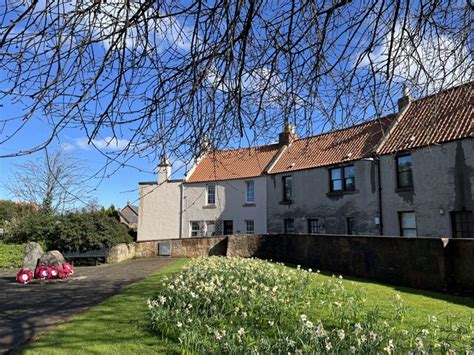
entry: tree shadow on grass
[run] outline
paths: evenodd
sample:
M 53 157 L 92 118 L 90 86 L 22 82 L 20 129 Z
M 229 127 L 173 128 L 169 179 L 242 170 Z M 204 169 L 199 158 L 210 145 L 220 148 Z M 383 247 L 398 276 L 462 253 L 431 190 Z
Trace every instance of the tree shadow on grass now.
M 447 293 L 443 293 L 434 291 L 411 288 L 398 285 L 390 284 L 368 279 L 364 279 L 343 274 L 342 273 L 343 279 L 367 285 L 368 286 L 372 285 L 376 285 L 390 288 L 394 290 L 394 292 L 401 292 L 421 296 L 428 297 L 433 299 L 440 300 L 459 305 L 464 306 L 470 307 L 474 309 L 474 298 L 472 298 L 468 295 L 457 294 Z M 330 277 L 333 275 L 338 276 L 342 274 L 336 272 L 324 271 L 320 271 L 321 275 Z M 282 263 L 286 266 L 292 268 L 297 268 L 297 265 L 290 263 Z M 305 267 L 306 270 L 310 267 Z

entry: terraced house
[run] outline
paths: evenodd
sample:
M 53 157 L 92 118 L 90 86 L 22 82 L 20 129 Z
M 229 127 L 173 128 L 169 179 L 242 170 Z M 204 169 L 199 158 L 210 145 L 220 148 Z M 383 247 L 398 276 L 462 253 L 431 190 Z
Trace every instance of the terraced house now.
M 159 183 L 143 183 L 141 187 L 138 240 L 168 239 L 226 234 L 305 233 L 422 236 L 447 237 L 474 237 L 472 187 L 474 178 L 473 111 L 473 82 L 415 101 L 405 92 L 399 103 L 399 111 L 391 115 L 350 127 L 305 138 L 298 138 L 290 124 L 285 126 L 277 144 L 224 151 L 210 152 L 200 159 L 183 180 L 167 180 L 167 164 L 161 164 Z

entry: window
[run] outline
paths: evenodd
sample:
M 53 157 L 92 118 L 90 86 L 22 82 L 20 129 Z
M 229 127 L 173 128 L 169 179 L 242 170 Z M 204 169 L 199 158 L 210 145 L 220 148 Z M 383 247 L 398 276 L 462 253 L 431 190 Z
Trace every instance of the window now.
M 308 219 L 308 233 L 313 234 L 319 234 L 321 231 L 321 225 L 319 219 Z
M 293 233 L 295 232 L 294 219 L 290 218 L 291 219 L 284 219 L 284 231 L 287 235 L 289 233 Z
M 195 237 L 199 236 L 200 232 L 200 223 L 197 221 L 192 221 L 190 222 L 191 226 L 191 237 Z
M 399 212 L 400 232 L 401 236 L 417 236 L 415 213 L 416 212 Z
M 355 191 L 355 184 L 354 165 L 348 165 L 348 166 L 330 169 L 330 192 L 343 191 Z
M 355 225 L 355 218 L 353 217 L 348 217 L 347 220 L 347 234 L 350 235 L 354 235 L 356 234 Z
M 247 181 L 246 184 L 247 189 L 246 192 L 246 202 L 249 203 L 253 203 L 255 202 L 254 187 L 254 181 Z
M 207 204 L 210 205 L 214 205 L 215 203 L 215 197 L 216 193 L 215 189 L 215 185 L 207 185 Z
M 291 201 L 292 199 L 292 176 L 283 176 L 282 180 L 283 184 L 283 201 Z
M 405 155 L 396 157 L 397 177 L 397 188 L 409 188 L 413 187 L 412 159 L 411 155 Z
M 452 229 L 453 237 L 460 238 L 474 238 L 474 221 L 472 211 L 465 211 L 461 212 L 451 212 Z
M 216 225 L 215 221 L 207 221 L 206 224 L 206 236 L 209 237 L 213 236 L 215 235 Z
M 233 233 L 233 221 L 231 220 L 224 220 L 224 235 L 232 235 Z
M 255 232 L 254 224 L 254 220 L 245 220 L 246 228 L 246 234 L 254 234 Z

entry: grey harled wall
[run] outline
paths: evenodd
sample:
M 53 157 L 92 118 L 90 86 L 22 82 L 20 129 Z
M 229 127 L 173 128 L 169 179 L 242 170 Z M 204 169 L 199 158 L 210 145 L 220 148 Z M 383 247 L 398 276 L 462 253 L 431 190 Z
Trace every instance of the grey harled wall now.
M 452 237 L 450 211 L 474 211 L 473 195 L 474 175 L 474 139 L 464 139 L 412 150 L 414 189 L 410 191 L 398 191 L 396 184 L 396 174 L 395 155 L 385 155 L 380 158 L 382 191 L 383 235 L 390 236 L 400 235 L 398 212 L 415 211 L 418 235 L 429 237 Z M 346 217 L 354 217 L 356 221 L 356 233 L 364 235 L 379 235 L 379 225 L 375 224 L 374 218 L 379 217 L 377 171 L 376 162 L 364 160 L 347 163 L 355 166 L 356 192 L 334 196 L 329 195 L 329 167 L 323 167 L 267 176 L 268 205 L 267 220 L 269 233 L 284 233 L 283 222 L 284 218 L 295 218 L 296 233 L 307 233 L 307 218 L 320 218 L 325 228 L 321 233 L 332 234 L 347 234 Z M 283 175 L 293 175 L 294 202 L 289 205 L 281 204 L 282 196 L 282 179 Z
M 271 175 L 267 176 L 268 205 L 267 220 L 269 233 L 283 233 L 284 218 L 295 218 L 296 233 L 307 233 L 307 218 L 318 218 L 324 225 L 323 233 L 334 234 L 347 234 L 347 217 L 355 217 L 357 234 L 372 235 L 379 235 L 379 227 L 375 222 L 375 218 L 379 216 L 378 209 L 377 176 L 376 163 L 365 159 L 349 163 L 354 165 L 356 192 L 337 195 L 328 194 L 329 190 L 329 173 L 326 167 L 296 171 L 291 173 Z M 282 178 L 286 175 L 293 175 L 293 203 L 289 205 L 281 204 L 282 198 Z
M 396 176 L 395 155 L 382 155 L 381 162 L 382 168 L 381 172 L 384 230 L 385 235 L 400 235 L 398 216 L 398 212 L 405 211 L 415 211 L 418 235 L 437 237 L 452 237 L 450 211 L 474 210 L 472 186 L 474 182 L 474 139 L 465 139 L 433 146 L 412 150 L 414 187 L 413 191 L 396 191 Z

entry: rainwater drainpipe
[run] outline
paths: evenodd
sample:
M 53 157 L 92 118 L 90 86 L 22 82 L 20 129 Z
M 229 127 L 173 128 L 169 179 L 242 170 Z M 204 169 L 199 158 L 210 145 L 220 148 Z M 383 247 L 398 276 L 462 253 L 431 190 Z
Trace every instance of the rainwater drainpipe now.
M 382 192 L 381 175 L 380 162 L 380 158 L 378 155 L 375 159 L 377 167 L 377 179 L 378 189 L 379 219 L 379 225 L 380 235 L 384 235 L 383 229 L 383 225 L 382 204 Z
M 182 226 L 183 214 L 183 192 L 184 186 L 183 182 L 181 182 L 180 187 L 180 203 L 179 222 L 179 239 L 182 239 L 182 232 L 183 224 Z

